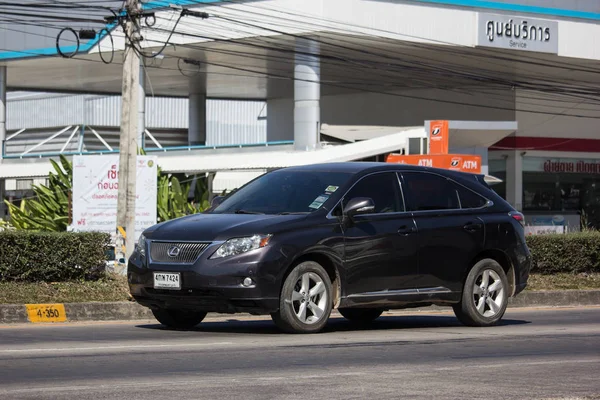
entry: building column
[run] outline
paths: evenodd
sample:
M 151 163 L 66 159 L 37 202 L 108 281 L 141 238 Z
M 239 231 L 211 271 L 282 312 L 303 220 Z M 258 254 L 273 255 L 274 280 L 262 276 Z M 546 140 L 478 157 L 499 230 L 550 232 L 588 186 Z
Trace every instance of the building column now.
M 7 117 L 6 109 L 7 101 L 6 103 L 7 83 L 7 66 L 0 66 L 0 147 L 0 163 L 2 162 L 4 145 L 4 142 L 6 138 L 6 115 Z M 0 179 L 0 219 L 4 218 L 6 214 L 6 206 L 4 202 L 5 192 L 5 179 Z
M 511 151 L 506 160 L 506 199 L 513 207 L 519 211 L 522 211 L 523 204 L 523 157 L 520 150 L 515 151 Z
M 143 58 L 140 59 L 139 74 L 138 102 L 138 135 L 137 140 L 139 149 L 143 149 L 145 144 L 145 136 L 146 122 L 145 118 L 146 102 L 146 94 L 145 87 L 146 77 Z
M 309 39 L 299 39 L 297 42 L 294 72 L 294 149 L 308 151 L 317 149 L 320 140 L 320 61 L 318 55 L 319 51 L 319 47 L 318 43 Z
M 198 94 L 189 94 L 189 115 L 188 138 L 188 143 L 190 146 L 197 145 L 204 145 L 206 142 L 206 94 L 198 93 Z

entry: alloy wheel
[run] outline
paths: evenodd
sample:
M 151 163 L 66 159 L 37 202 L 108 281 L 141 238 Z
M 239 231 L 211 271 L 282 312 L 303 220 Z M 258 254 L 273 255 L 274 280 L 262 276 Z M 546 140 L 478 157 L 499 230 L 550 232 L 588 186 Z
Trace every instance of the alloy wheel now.
M 497 272 L 491 269 L 485 269 L 476 277 L 473 288 L 473 299 L 477 312 L 481 315 L 488 318 L 494 316 L 500 311 L 505 300 L 505 293 L 504 286 L 500 277 Z
M 325 284 L 320 276 L 312 272 L 306 272 L 300 276 L 295 284 L 291 300 L 293 309 L 297 319 L 304 324 L 314 324 L 321 320 L 326 309 L 328 298 Z

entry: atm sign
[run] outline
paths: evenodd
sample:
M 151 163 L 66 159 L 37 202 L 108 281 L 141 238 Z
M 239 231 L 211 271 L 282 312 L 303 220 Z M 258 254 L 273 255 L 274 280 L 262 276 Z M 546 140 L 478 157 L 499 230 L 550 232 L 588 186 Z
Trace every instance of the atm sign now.
M 434 168 L 439 168 L 474 173 L 481 173 L 481 157 L 476 155 L 438 154 L 416 155 L 403 155 L 391 154 L 387 157 L 386 162 L 391 163 L 397 163 Z

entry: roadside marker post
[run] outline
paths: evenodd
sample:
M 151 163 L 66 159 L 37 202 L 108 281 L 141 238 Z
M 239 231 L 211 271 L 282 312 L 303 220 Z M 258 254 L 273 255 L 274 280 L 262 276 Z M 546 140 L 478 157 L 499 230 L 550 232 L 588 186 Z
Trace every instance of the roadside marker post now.
M 67 321 L 66 313 L 65 309 L 64 304 L 25 304 L 28 316 L 29 321 L 33 323 L 42 323 L 65 322 Z

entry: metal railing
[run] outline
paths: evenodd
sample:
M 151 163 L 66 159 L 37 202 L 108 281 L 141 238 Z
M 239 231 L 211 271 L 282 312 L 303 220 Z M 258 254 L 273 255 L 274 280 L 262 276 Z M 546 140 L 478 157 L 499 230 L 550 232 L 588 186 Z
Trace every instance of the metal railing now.
M 7 159 L 41 158 L 54 157 L 61 155 L 70 156 L 74 155 L 105 154 L 119 153 L 118 144 L 111 145 L 107 139 L 103 137 L 92 126 L 70 125 L 37 142 L 31 143 L 27 140 L 19 143 L 15 139 L 28 130 L 22 129 L 9 135 L 1 144 L 2 158 Z M 146 129 L 142 142 L 142 147 L 146 153 L 155 152 L 188 151 L 214 149 L 265 147 L 276 146 L 293 145 L 294 141 L 276 141 L 256 143 L 240 144 L 208 145 L 189 145 L 163 146 L 151 132 Z M 103 149 L 93 149 L 84 141 L 89 135 L 85 135 L 86 131 L 92 133 L 92 139 L 97 141 L 96 146 L 102 145 Z M 61 142 L 60 135 L 70 133 L 65 142 Z M 33 151 L 44 146 L 51 147 L 46 151 Z M 157 147 L 146 146 L 146 138 L 149 138 L 151 143 Z M 10 152 L 9 145 L 19 149 Z M 59 146 L 61 150 L 53 150 Z
M 147 152 L 157 152 L 180 151 L 185 150 L 189 151 L 193 150 L 212 149 L 239 148 L 264 147 L 274 146 L 291 145 L 295 142 L 291 141 L 273 141 L 271 142 L 254 143 L 246 144 L 237 144 L 215 145 L 199 145 L 179 146 L 175 146 L 155 148 L 143 148 Z

